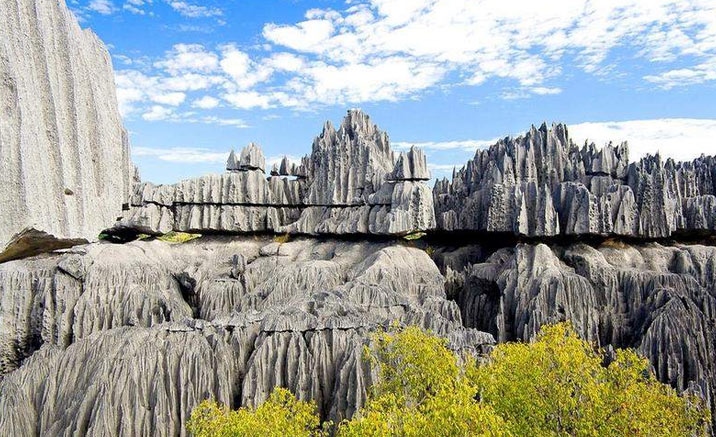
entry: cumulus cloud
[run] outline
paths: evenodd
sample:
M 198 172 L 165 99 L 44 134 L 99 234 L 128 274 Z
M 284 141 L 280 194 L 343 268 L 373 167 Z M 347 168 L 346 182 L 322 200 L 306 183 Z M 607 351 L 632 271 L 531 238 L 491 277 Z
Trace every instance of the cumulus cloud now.
M 104 15 L 112 14 L 117 9 L 111 0 L 91 0 L 87 6 L 88 10 Z
M 196 5 L 183 1 L 168 1 L 168 4 L 177 12 L 183 16 L 191 18 L 210 17 L 223 16 L 223 11 L 219 8 Z
M 628 142 L 631 161 L 637 160 L 648 154 L 660 153 L 662 157 L 670 157 L 678 161 L 686 161 L 694 159 L 703 153 L 709 155 L 716 155 L 716 119 L 686 119 L 675 118 L 669 119 L 638 120 L 614 122 L 590 122 L 577 124 L 569 126 L 570 136 L 577 142 L 589 141 L 601 146 L 611 141 L 618 143 L 624 141 Z
M 196 44 L 176 44 L 165 56 L 165 58 L 155 63 L 154 66 L 165 70 L 173 75 L 184 72 L 211 72 L 217 69 L 219 65 L 219 59 L 217 55 L 206 50 L 202 45 Z
M 154 105 L 149 109 L 150 110 L 141 115 L 144 120 L 151 121 L 165 120 L 173 116 L 173 110 L 169 108 L 159 105 Z
M 123 9 L 130 12 L 134 14 L 143 15 L 147 13 L 144 9 L 145 6 L 152 4 L 152 0 L 126 0 L 123 6 Z
M 120 91 L 123 109 L 140 113 L 158 102 L 155 94 L 201 91 L 227 106 L 242 110 L 284 108 L 307 110 L 326 105 L 352 105 L 417 98 L 430 89 L 494 86 L 493 96 L 507 100 L 550 97 L 561 93 L 565 67 L 607 80 L 610 75 L 641 74 L 644 81 L 665 89 L 716 81 L 716 5 L 713 0 L 678 2 L 671 0 L 628 0 L 620 2 L 577 0 L 566 2 L 556 0 L 507 2 L 499 0 L 467 1 L 445 0 L 360 0 L 349 2 L 346 10 L 310 9 L 298 23 L 265 23 L 257 46 L 245 47 L 230 41 L 211 47 L 195 44 L 178 44 L 151 64 L 151 71 L 138 69 L 121 71 L 117 74 L 133 80 L 145 76 L 159 91 L 151 91 L 147 85 L 135 83 Z M 187 17 L 221 16 L 222 10 L 185 1 L 165 0 L 173 9 Z M 647 61 L 645 72 L 620 71 L 620 59 Z M 195 106 L 207 110 L 219 106 L 213 100 L 207 107 Z
M 196 108 L 205 109 L 212 109 L 217 107 L 220 103 L 219 99 L 209 96 L 204 96 L 198 99 L 197 99 L 192 102 L 192 106 Z

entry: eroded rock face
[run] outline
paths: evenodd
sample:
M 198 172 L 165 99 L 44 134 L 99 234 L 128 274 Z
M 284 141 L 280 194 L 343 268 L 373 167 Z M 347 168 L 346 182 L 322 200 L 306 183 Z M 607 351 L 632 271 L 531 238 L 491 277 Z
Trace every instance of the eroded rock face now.
M 11 237 L 27 227 L 51 234 L 59 239 L 82 238 L 92 240 L 119 216 L 131 188 L 133 169 L 130 160 L 128 141 L 118 111 L 111 60 L 105 46 L 92 32 L 81 29 L 63 1 L 3 0 L 0 10 L 0 120 L 0 206 L 0 247 L 4 247 Z
M 438 257 L 446 275 L 448 292 L 458 302 L 466 326 L 490 332 L 500 341 L 528 340 L 534 336 L 542 325 L 569 319 L 582 337 L 603 346 L 634 348 L 650 360 L 659 379 L 682 391 L 695 386 L 713 402 L 716 383 L 714 320 L 716 307 L 715 288 L 716 247 L 679 245 L 667 247 L 655 243 L 639 246 L 609 243 L 596 247 L 581 244 L 551 248 L 543 244 L 523 244 L 498 250 L 487 257 L 478 246 L 443 251 Z
M 303 158 L 300 164 L 292 164 L 285 159 L 269 172 L 269 178 L 264 173 L 265 160 L 259 147 L 251 143 L 238 155 L 232 151 L 227 162 L 228 173 L 187 180 L 168 186 L 140 185 L 132 198 L 132 208 L 116 226 L 117 230 L 147 233 L 164 233 L 169 231 L 222 232 L 264 232 L 302 234 L 358 234 L 401 235 L 435 228 L 435 218 L 431 191 L 423 181 L 429 177 L 425 155 L 415 148 L 396 157 L 390 146 L 387 134 L 379 130 L 363 112 L 351 110 L 337 130 L 329 121 L 314 142 L 311 155 Z
M 424 251 L 394 243 L 363 243 L 305 239 L 279 244 L 268 238 L 214 237 L 178 245 L 139 241 L 124 245 L 90 244 L 67 253 L 0 264 L 0 373 L 0 434 L 41 435 L 89 434 L 185 435 L 184 424 L 195 404 L 209 397 L 234 406 L 262 403 L 276 385 L 287 387 L 302 399 L 315 399 L 324 418 L 339 419 L 349 416 L 362 405 L 373 377 L 360 355 L 373 330 L 396 322 L 421 326 L 449 338 L 452 348 L 482 352 L 495 340 L 488 334 L 463 327 L 458 305 L 446 299 L 443 276 Z
M 453 176 L 452 181 L 445 179 L 437 182 L 433 190 L 438 229 L 448 231 L 468 231 L 497 232 L 534 237 L 544 237 L 576 235 L 612 235 L 645 239 L 657 239 L 685 233 L 712 232 L 716 227 L 713 174 L 716 168 L 712 157 L 702 157 L 691 162 L 677 163 L 670 159 L 663 161 L 659 155 L 646 157 L 629 165 L 627 143 L 597 149 L 594 145 L 576 146 L 569 138 L 566 126 L 559 124 L 549 128 L 544 124 L 538 129 L 534 127 L 522 137 L 504 139 L 487 149 L 478 151 L 473 159 Z

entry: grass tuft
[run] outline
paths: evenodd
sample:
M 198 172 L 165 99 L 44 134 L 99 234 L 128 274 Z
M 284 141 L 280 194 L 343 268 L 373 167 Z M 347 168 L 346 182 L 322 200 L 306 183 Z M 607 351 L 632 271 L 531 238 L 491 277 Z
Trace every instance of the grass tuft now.
M 201 234 L 196 234 L 181 232 L 176 232 L 172 231 L 157 237 L 158 240 L 163 241 L 169 243 L 175 243 L 179 244 L 187 242 L 201 237 Z

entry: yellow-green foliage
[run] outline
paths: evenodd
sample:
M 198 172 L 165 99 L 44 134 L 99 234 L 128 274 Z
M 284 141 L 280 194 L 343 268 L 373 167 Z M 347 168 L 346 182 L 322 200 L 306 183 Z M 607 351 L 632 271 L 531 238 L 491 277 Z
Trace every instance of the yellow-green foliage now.
M 274 236 L 273 241 L 277 243 L 282 244 L 289 242 L 291 238 L 291 235 L 288 233 L 281 235 Z
M 403 238 L 408 241 L 411 241 L 418 240 L 422 238 L 427 235 L 425 232 L 416 232 L 405 235 Z
M 236 436 L 255 437 L 279 437 L 290 436 L 301 437 L 320 436 L 324 434 L 320 427 L 319 420 L 314 403 L 299 401 L 287 390 L 282 388 L 276 388 L 265 403 L 255 409 L 245 408 L 234 411 L 210 401 L 205 401 L 198 405 L 193 411 L 187 426 L 188 431 L 195 437 L 232 437 Z
M 172 231 L 157 237 L 158 240 L 170 243 L 184 243 L 200 237 L 200 234 L 195 234 L 180 232 L 176 232 Z
M 372 387 L 367 405 L 352 420 L 341 423 L 338 432 L 340 437 L 367 436 L 499 436 L 506 435 L 504 422 L 489 406 L 478 403 L 473 397 L 477 390 L 466 376 L 454 353 L 447 348 L 443 339 L 426 333 L 416 327 L 409 327 L 395 334 L 383 333 L 374 336 L 373 347 L 366 354 L 372 365 L 379 373 L 379 382 Z
M 601 365 L 601 357 L 593 347 L 578 337 L 569 324 L 563 323 L 544 328 L 533 343 L 510 343 L 497 346 L 491 354 L 488 364 L 468 369 L 471 378 L 479 388 L 480 402 L 490 405 L 508 423 L 509 429 L 514 435 L 540 435 L 549 436 L 574 435 L 607 436 L 676 436 L 703 435 L 709 415 L 704 403 L 693 397 L 680 397 L 672 388 L 657 381 L 651 372 L 648 361 L 629 350 L 618 350 L 616 360 L 606 368 Z
M 659 383 L 650 372 L 648 362 L 631 351 L 617 351 L 616 360 L 607 367 L 602 366 L 600 352 L 578 337 L 569 324 L 563 323 L 544 328 L 533 343 L 510 343 L 497 346 L 485 364 L 478 366 L 473 358 L 459 359 L 448 349 L 444 340 L 414 327 L 377 334 L 364 355 L 381 379 L 370 390 L 366 406 L 351 420 L 340 423 L 336 431 L 339 437 L 368 436 L 686 436 L 705 435 L 710 416 L 704 402 L 694 397 L 680 396 L 669 386 Z M 314 404 L 298 401 L 286 389 L 277 388 L 266 403 L 256 409 L 243 409 L 233 412 L 212 402 L 204 402 L 193 412 L 188 427 L 195 436 L 321 436 L 327 434 L 320 427 Z

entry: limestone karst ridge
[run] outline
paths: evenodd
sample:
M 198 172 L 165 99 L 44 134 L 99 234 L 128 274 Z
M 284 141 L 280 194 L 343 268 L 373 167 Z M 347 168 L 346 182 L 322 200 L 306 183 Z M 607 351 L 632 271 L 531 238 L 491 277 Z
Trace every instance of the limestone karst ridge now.
M 387 134 L 374 125 L 368 115 L 358 110 L 350 110 L 337 131 L 329 121 L 314 141 L 311 154 L 303 158 L 300 164 L 292 164 L 285 159 L 265 175 L 265 160 L 262 150 L 252 142 L 238 154 L 232 150 L 227 160 L 227 173 L 185 180 L 172 185 L 156 185 L 149 183 L 137 185 L 128 210 L 114 230 L 154 234 L 172 231 L 197 232 L 254 233 L 264 232 L 318 235 L 350 234 L 402 235 L 435 228 L 435 220 L 431 189 L 425 181 L 430 177 L 425 156 L 418 148 L 396 154 L 392 151 Z
M 398 154 L 391 150 L 389 139 L 363 112 L 351 109 L 337 131 L 329 122 L 313 143 L 312 152 L 295 165 L 285 159 L 265 176 L 261 149 L 252 143 L 237 156 L 232 150 L 227 163 L 228 173 L 186 180 L 170 185 L 139 184 L 131 200 L 131 208 L 117 225 L 119 229 L 153 234 L 173 231 L 244 233 L 261 232 L 319 235 L 403 235 L 416 232 L 481 232 L 540 238 L 563 236 L 621 237 L 650 240 L 707 233 L 716 230 L 715 158 L 702 156 L 690 162 L 677 162 L 654 155 L 629 163 L 627 143 L 597 147 L 593 144 L 577 145 L 569 138 L 567 127 L 562 124 L 535 126 L 519 138 L 504 138 L 489 148 L 476 151 L 476 155 L 450 179 L 437 180 L 431 192 L 426 182 L 430 176 L 425 153 L 414 147 Z
M 614 236 L 649 240 L 713 232 L 716 228 L 714 174 L 716 170 L 714 158 L 702 156 L 690 162 L 676 162 L 671 159 L 664 160 L 658 155 L 645 157 L 629 164 L 627 144 L 607 145 L 599 149 L 592 144 L 579 146 L 571 142 L 566 125 L 554 124 L 550 129 L 544 123 L 540 128 L 533 127 L 519 138 L 506 138 L 485 150 L 478 150 L 473 158 L 449 180 L 443 179 L 436 182 L 433 192 L 438 229 L 446 231 L 474 231 L 504 233 L 533 237 L 574 236 L 585 235 Z

